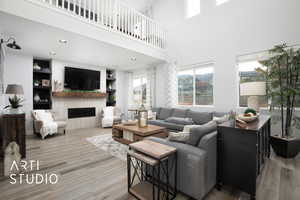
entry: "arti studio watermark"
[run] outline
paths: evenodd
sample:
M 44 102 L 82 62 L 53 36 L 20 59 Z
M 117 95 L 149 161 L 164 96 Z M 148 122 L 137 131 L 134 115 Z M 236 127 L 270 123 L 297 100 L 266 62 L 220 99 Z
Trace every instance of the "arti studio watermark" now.
M 22 160 L 18 163 L 15 161 L 13 161 L 11 166 L 10 168 L 10 172 L 11 172 L 9 176 L 11 185 L 12 184 L 18 184 L 16 183 L 23 184 L 57 184 L 59 179 L 57 174 L 53 173 L 39 173 L 40 167 L 40 161 L 36 160 L 30 160 L 28 161 Z

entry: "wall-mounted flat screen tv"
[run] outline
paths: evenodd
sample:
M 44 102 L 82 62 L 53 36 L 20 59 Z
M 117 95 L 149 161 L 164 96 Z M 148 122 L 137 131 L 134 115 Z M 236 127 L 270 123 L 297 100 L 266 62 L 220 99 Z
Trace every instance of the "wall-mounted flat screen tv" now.
M 75 68 L 69 67 L 65 67 L 64 86 L 66 88 L 68 88 L 72 90 L 95 90 L 100 89 L 100 71 L 89 70 L 85 69 Z

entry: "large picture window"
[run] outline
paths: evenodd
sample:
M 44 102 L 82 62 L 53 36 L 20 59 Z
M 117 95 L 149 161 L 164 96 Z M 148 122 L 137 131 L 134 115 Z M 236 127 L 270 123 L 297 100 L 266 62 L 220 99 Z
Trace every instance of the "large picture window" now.
M 264 68 L 259 62 L 254 60 L 255 61 L 249 61 L 239 62 L 238 65 L 239 74 L 240 84 L 250 82 L 258 82 L 265 81 L 265 77 L 260 73 L 255 70 L 255 69 L 260 68 Z M 268 100 L 267 95 L 263 95 L 265 96 L 258 96 L 259 103 L 259 107 L 267 107 L 268 105 Z M 239 102 L 239 106 L 242 107 L 247 107 L 248 103 L 248 96 L 241 96 L 241 92 L 240 90 Z
M 133 78 L 133 103 L 136 105 L 146 104 L 147 86 L 147 80 L 146 76 L 138 76 Z
M 213 105 L 213 78 L 214 70 L 212 64 L 208 65 L 200 66 L 191 69 L 183 70 L 179 71 L 177 75 L 178 85 L 178 105 Z

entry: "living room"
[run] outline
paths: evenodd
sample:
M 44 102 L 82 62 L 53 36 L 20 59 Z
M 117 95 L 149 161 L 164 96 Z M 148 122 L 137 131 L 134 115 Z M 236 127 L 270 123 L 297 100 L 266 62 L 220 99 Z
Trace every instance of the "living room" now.
M 299 1 L 295 0 L 282 1 L 278 0 L 248 0 L 244 1 L 230 0 L 184 0 L 175 2 L 170 0 L 123 0 L 118 1 L 102 0 L 21 0 L 2 0 L 0 4 L 0 28 L 1 50 L 0 63 L 1 155 L 0 192 L 7 199 L 149 199 L 142 195 L 149 195 L 155 199 L 251 199 L 299 199 L 299 187 L 300 115 L 299 68 L 300 29 L 297 25 Z M 38 175 L 44 178 L 41 183 L 36 183 Z M 24 161 L 34 164 L 24 168 Z M 145 183 L 139 189 L 139 181 Z M 155 171 L 162 174 L 155 177 Z

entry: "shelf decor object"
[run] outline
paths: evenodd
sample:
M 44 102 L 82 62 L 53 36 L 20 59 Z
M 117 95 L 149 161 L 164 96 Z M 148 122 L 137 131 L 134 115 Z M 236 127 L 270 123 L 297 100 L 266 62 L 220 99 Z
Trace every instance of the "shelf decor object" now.
M 116 71 L 112 69 L 107 69 L 106 72 L 106 80 L 107 90 L 106 88 L 107 94 L 107 101 L 106 106 L 116 106 L 116 77 Z
M 52 89 L 51 85 L 52 73 L 51 60 L 43 59 L 33 59 L 33 109 L 37 109 L 50 110 L 52 107 Z

